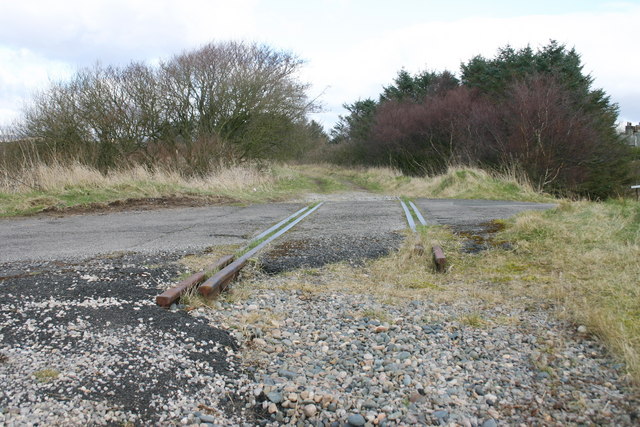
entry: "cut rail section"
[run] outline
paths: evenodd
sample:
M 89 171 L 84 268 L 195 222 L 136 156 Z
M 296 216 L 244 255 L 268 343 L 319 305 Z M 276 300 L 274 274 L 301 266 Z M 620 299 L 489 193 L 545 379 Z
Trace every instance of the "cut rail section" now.
M 156 301 L 157 305 L 166 308 L 170 307 L 173 303 L 179 299 L 182 294 L 206 280 L 209 271 L 217 271 L 229 265 L 234 259 L 234 255 L 226 255 L 217 260 L 216 262 L 208 266 L 203 270 L 194 274 L 179 282 L 176 286 L 165 291 L 156 297 Z
M 212 272 L 217 272 L 223 269 L 232 263 L 236 258 L 236 256 L 244 257 L 248 254 L 254 254 L 261 248 L 265 246 L 259 243 L 266 237 L 265 242 L 270 241 L 282 234 L 286 230 L 290 229 L 295 219 L 301 215 L 305 216 L 309 214 L 311 210 L 316 210 L 319 206 L 307 206 L 297 211 L 261 233 L 249 241 L 249 242 L 244 248 L 233 255 L 227 255 L 222 257 L 201 271 L 196 273 L 181 281 L 175 286 L 165 291 L 156 297 L 156 304 L 162 307 L 168 308 L 181 297 L 184 293 L 206 281 Z M 274 233 L 281 228 L 290 223 L 283 232 L 276 236 Z
M 444 252 L 440 246 L 436 245 L 435 244 L 432 248 L 433 254 L 433 258 L 436 270 L 436 271 L 440 272 L 444 272 L 446 269 L 446 259 L 444 253 Z
M 414 214 L 422 226 L 426 226 L 427 222 L 413 201 L 406 202 L 398 197 L 406 217 L 408 225 L 414 233 L 418 232 L 414 218 Z M 446 259 L 444 252 L 440 246 L 434 245 L 432 248 L 433 260 L 436 271 L 441 272 L 446 272 Z M 421 255 L 424 253 L 424 247 L 419 243 L 414 246 L 414 253 Z
M 310 215 L 322 206 L 325 202 L 321 202 L 308 210 L 284 227 L 280 229 L 262 242 L 216 273 L 207 280 L 198 288 L 201 295 L 212 298 L 220 294 L 237 275 L 251 257 L 271 242 L 292 228 L 305 218 Z

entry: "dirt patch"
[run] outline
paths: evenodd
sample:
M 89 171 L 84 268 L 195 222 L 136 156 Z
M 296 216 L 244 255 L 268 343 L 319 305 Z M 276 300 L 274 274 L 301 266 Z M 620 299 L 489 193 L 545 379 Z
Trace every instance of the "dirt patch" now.
M 122 199 L 109 202 L 96 202 L 88 204 L 66 207 L 52 206 L 44 209 L 35 215 L 58 216 L 56 217 L 78 214 L 99 213 L 103 212 L 108 213 L 137 210 L 153 210 L 163 208 L 192 207 L 199 207 L 213 205 L 236 203 L 239 200 L 224 196 L 166 196 L 168 197 L 148 198 L 136 198 Z
M 473 254 L 496 247 L 508 250 L 512 249 L 511 242 L 495 239 L 495 234 L 505 228 L 504 222 L 498 220 L 494 220 L 471 226 L 458 226 L 453 228 L 454 233 L 464 238 L 463 243 L 462 251 L 466 253 L 471 253 Z

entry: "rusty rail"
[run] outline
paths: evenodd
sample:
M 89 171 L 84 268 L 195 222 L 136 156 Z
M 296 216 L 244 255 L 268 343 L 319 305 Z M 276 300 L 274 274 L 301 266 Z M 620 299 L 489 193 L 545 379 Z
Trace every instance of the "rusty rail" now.
M 159 306 L 167 308 L 173 303 L 180 298 L 181 295 L 190 289 L 206 280 L 208 272 L 220 270 L 228 265 L 233 261 L 234 257 L 233 255 L 226 255 L 217 260 L 216 262 L 208 266 L 203 270 L 190 276 L 187 278 L 179 282 L 176 286 L 165 291 L 156 297 L 156 302 Z
M 322 202 L 308 210 L 284 227 L 279 230 L 254 248 L 247 252 L 231 263 L 216 273 L 207 280 L 199 287 L 199 291 L 203 296 L 212 298 L 220 294 L 236 276 L 250 258 L 272 241 L 277 238 L 296 225 L 305 218 L 317 210 L 325 202 Z
M 156 297 L 156 302 L 159 306 L 167 308 L 176 301 L 188 290 L 205 282 L 212 272 L 217 272 L 223 269 L 232 263 L 237 255 L 227 255 L 222 257 L 214 263 L 208 266 L 203 270 L 194 274 L 179 282 L 176 286 L 165 291 Z M 253 244 L 281 227 L 300 215 L 304 212 L 309 210 L 311 206 L 306 206 L 261 233 L 249 241 L 244 250 Z M 234 274 L 225 278 L 225 284 L 236 276 Z
M 440 246 L 436 245 L 435 244 L 432 248 L 433 254 L 433 258 L 436 270 L 436 271 L 440 272 L 444 272 L 446 268 L 446 259 L 444 253 L 444 252 Z

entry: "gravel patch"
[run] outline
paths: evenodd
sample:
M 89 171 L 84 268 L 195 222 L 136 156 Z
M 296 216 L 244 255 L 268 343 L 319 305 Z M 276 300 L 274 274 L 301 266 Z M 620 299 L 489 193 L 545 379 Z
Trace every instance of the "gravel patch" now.
M 361 265 L 364 261 L 384 256 L 399 247 L 403 240 L 406 225 L 399 202 L 395 199 L 387 196 L 371 195 L 365 197 L 360 193 L 344 193 L 335 195 L 314 213 L 277 241 L 260 256 L 261 267 L 264 272 L 274 274 L 301 268 L 317 268 L 331 263 L 344 262 L 354 266 Z
M 54 424 L 58 425 L 180 423 L 195 423 L 197 410 L 207 419 L 222 424 L 236 424 L 253 419 L 251 406 L 248 410 L 242 397 L 251 381 L 238 367 L 238 345 L 227 331 L 213 327 L 204 319 L 194 318 L 184 311 L 169 311 L 156 307 L 153 297 L 178 274 L 178 266 L 172 263 L 178 255 L 124 255 L 113 258 L 100 258 L 78 265 L 68 263 L 4 264 L 0 266 L 4 277 L 0 284 L 3 299 L 0 311 L 0 375 L 2 386 L 0 397 L 0 425 Z
M 497 307 L 489 311 L 473 312 L 486 326 L 470 326 L 467 320 L 471 307 L 437 305 L 424 300 L 398 305 L 382 304 L 371 296 L 334 293 L 309 294 L 301 291 L 258 290 L 247 301 L 232 303 L 217 302 L 218 309 L 197 310 L 194 314 L 220 325 L 236 326 L 235 336 L 243 345 L 246 368 L 254 377 L 254 393 L 263 412 L 260 424 L 363 425 L 457 425 L 463 426 L 585 424 L 610 425 L 638 425 L 640 398 L 625 381 L 623 367 L 614 363 L 599 344 L 570 325 L 555 320 L 545 311 L 522 311 Z M 238 327 L 238 318 L 254 320 Z
M 292 239 L 277 243 L 260 257 L 260 265 L 262 270 L 268 274 L 276 274 L 301 268 L 318 268 L 331 263 L 345 262 L 353 266 L 360 266 L 367 260 L 386 256 L 401 245 L 403 238 L 399 233 L 388 233 L 378 236 L 349 236 L 331 235 L 324 237 L 315 236 L 302 239 Z

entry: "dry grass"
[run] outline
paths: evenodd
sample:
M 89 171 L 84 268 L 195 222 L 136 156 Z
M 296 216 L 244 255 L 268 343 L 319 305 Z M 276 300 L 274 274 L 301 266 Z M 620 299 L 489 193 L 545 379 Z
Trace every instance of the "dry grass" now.
M 186 198 L 207 201 L 265 202 L 283 200 L 308 192 L 324 193 L 348 190 L 363 190 L 414 197 L 486 198 L 508 200 L 544 201 L 550 198 L 535 193 L 526 183 L 509 176 L 495 176 L 481 170 L 465 168 L 453 168 L 443 176 L 431 178 L 406 177 L 396 170 L 388 168 L 346 168 L 330 165 L 309 165 L 299 166 L 246 164 L 220 168 L 205 177 L 187 177 L 173 170 L 151 169 L 141 166 L 126 168 L 104 174 L 85 165 L 34 164 L 32 168 L 23 170 L 18 174 L 0 173 L 0 216 L 6 216 L 30 214 L 49 209 L 59 210 L 79 206 L 91 206 L 98 207 L 115 201 L 130 200 Z
M 526 179 L 513 173 L 509 174 L 503 174 L 491 173 L 480 169 L 464 167 L 450 167 L 445 174 L 427 178 L 413 178 L 400 186 L 404 195 L 415 197 L 451 198 L 508 200 L 523 201 L 547 201 L 553 199 L 536 191 Z
M 104 174 L 92 168 L 79 164 L 68 166 L 60 164 L 49 165 L 38 164 L 29 169 L 25 169 L 18 175 L 11 175 L 0 173 L 0 216 L 7 216 L 33 213 L 52 208 L 61 209 L 76 206 L 82 206 L 113 202 L 118 200 L 158 198 L 178 198 L 182 197 L 223 200 L 242 202 L 261 202 L 275 200 L 281 200 L 309 189 L 314 190 L 314 182 L 306 179 L 297 172 L 287 167 L 273 165 L 265 166 L 247 164 L 221 168 L 205 177 L 186 177 L 175 171 L 168 170 L 150 169 L 140 166 L 123 169 Z
M 304 175 L 331 177 L 335 180 L 347 184 L 352 188 L 360 189 L 396 195 L 402 195 L 410 197 L 487 199 L 523 201 L 535 201 L 539 202 L 554 200 L 551 196 L 542 194 L 535 190 L 524 177 L 516 173 L 503 174 L 491 173 L 480 169 L 467 167 L 450 167 L 445 174 L 432 177 L 410 177 L 403 175 L 400 171 L 390 168 L 348 168 L 331 165 L 306 165 L 298 168 Z
M 46 383 L 50 382 L 54 380 L 58 377 L 60 373 L 58 370 L 50 369 L 44 369 L 34 372 L 34 374 L 33 374 L 37 380 L 38 381 L 42 383 Z
M 154 170 L 141 166 L 137 166 L 104 174 L 93 168 L 80 164 L 74 164 L 70 166 L 59 164 L 49 165 L 39 164 L 28 170 L 24 170 L 17 176 L 0 175 L 0 190 L 7 193 L 21 193 L 28 192 L 34 189 L 55 192 L 77 187 L 84 188 L 110 188 L 126 190 L 128 186 L 136 190 L 136 184 L 148 183 L 152 182 L 157 184 L 150 189 L 144 188 L 145 191 L 156 191 L 155 195 L 160 195 L 163 188 L 170 187 L 178 188 L 183 187 L 194 190 L 205 191 L 215 190 L 222 191 L 241 191 L 250 188 L 258 189 L 274 183 L 273 175 L 264 172 L 252 165 L 235 166 L 221 169 L 205 177 L 194 177 L 186 178 L 175 171 L 167 170 Z

